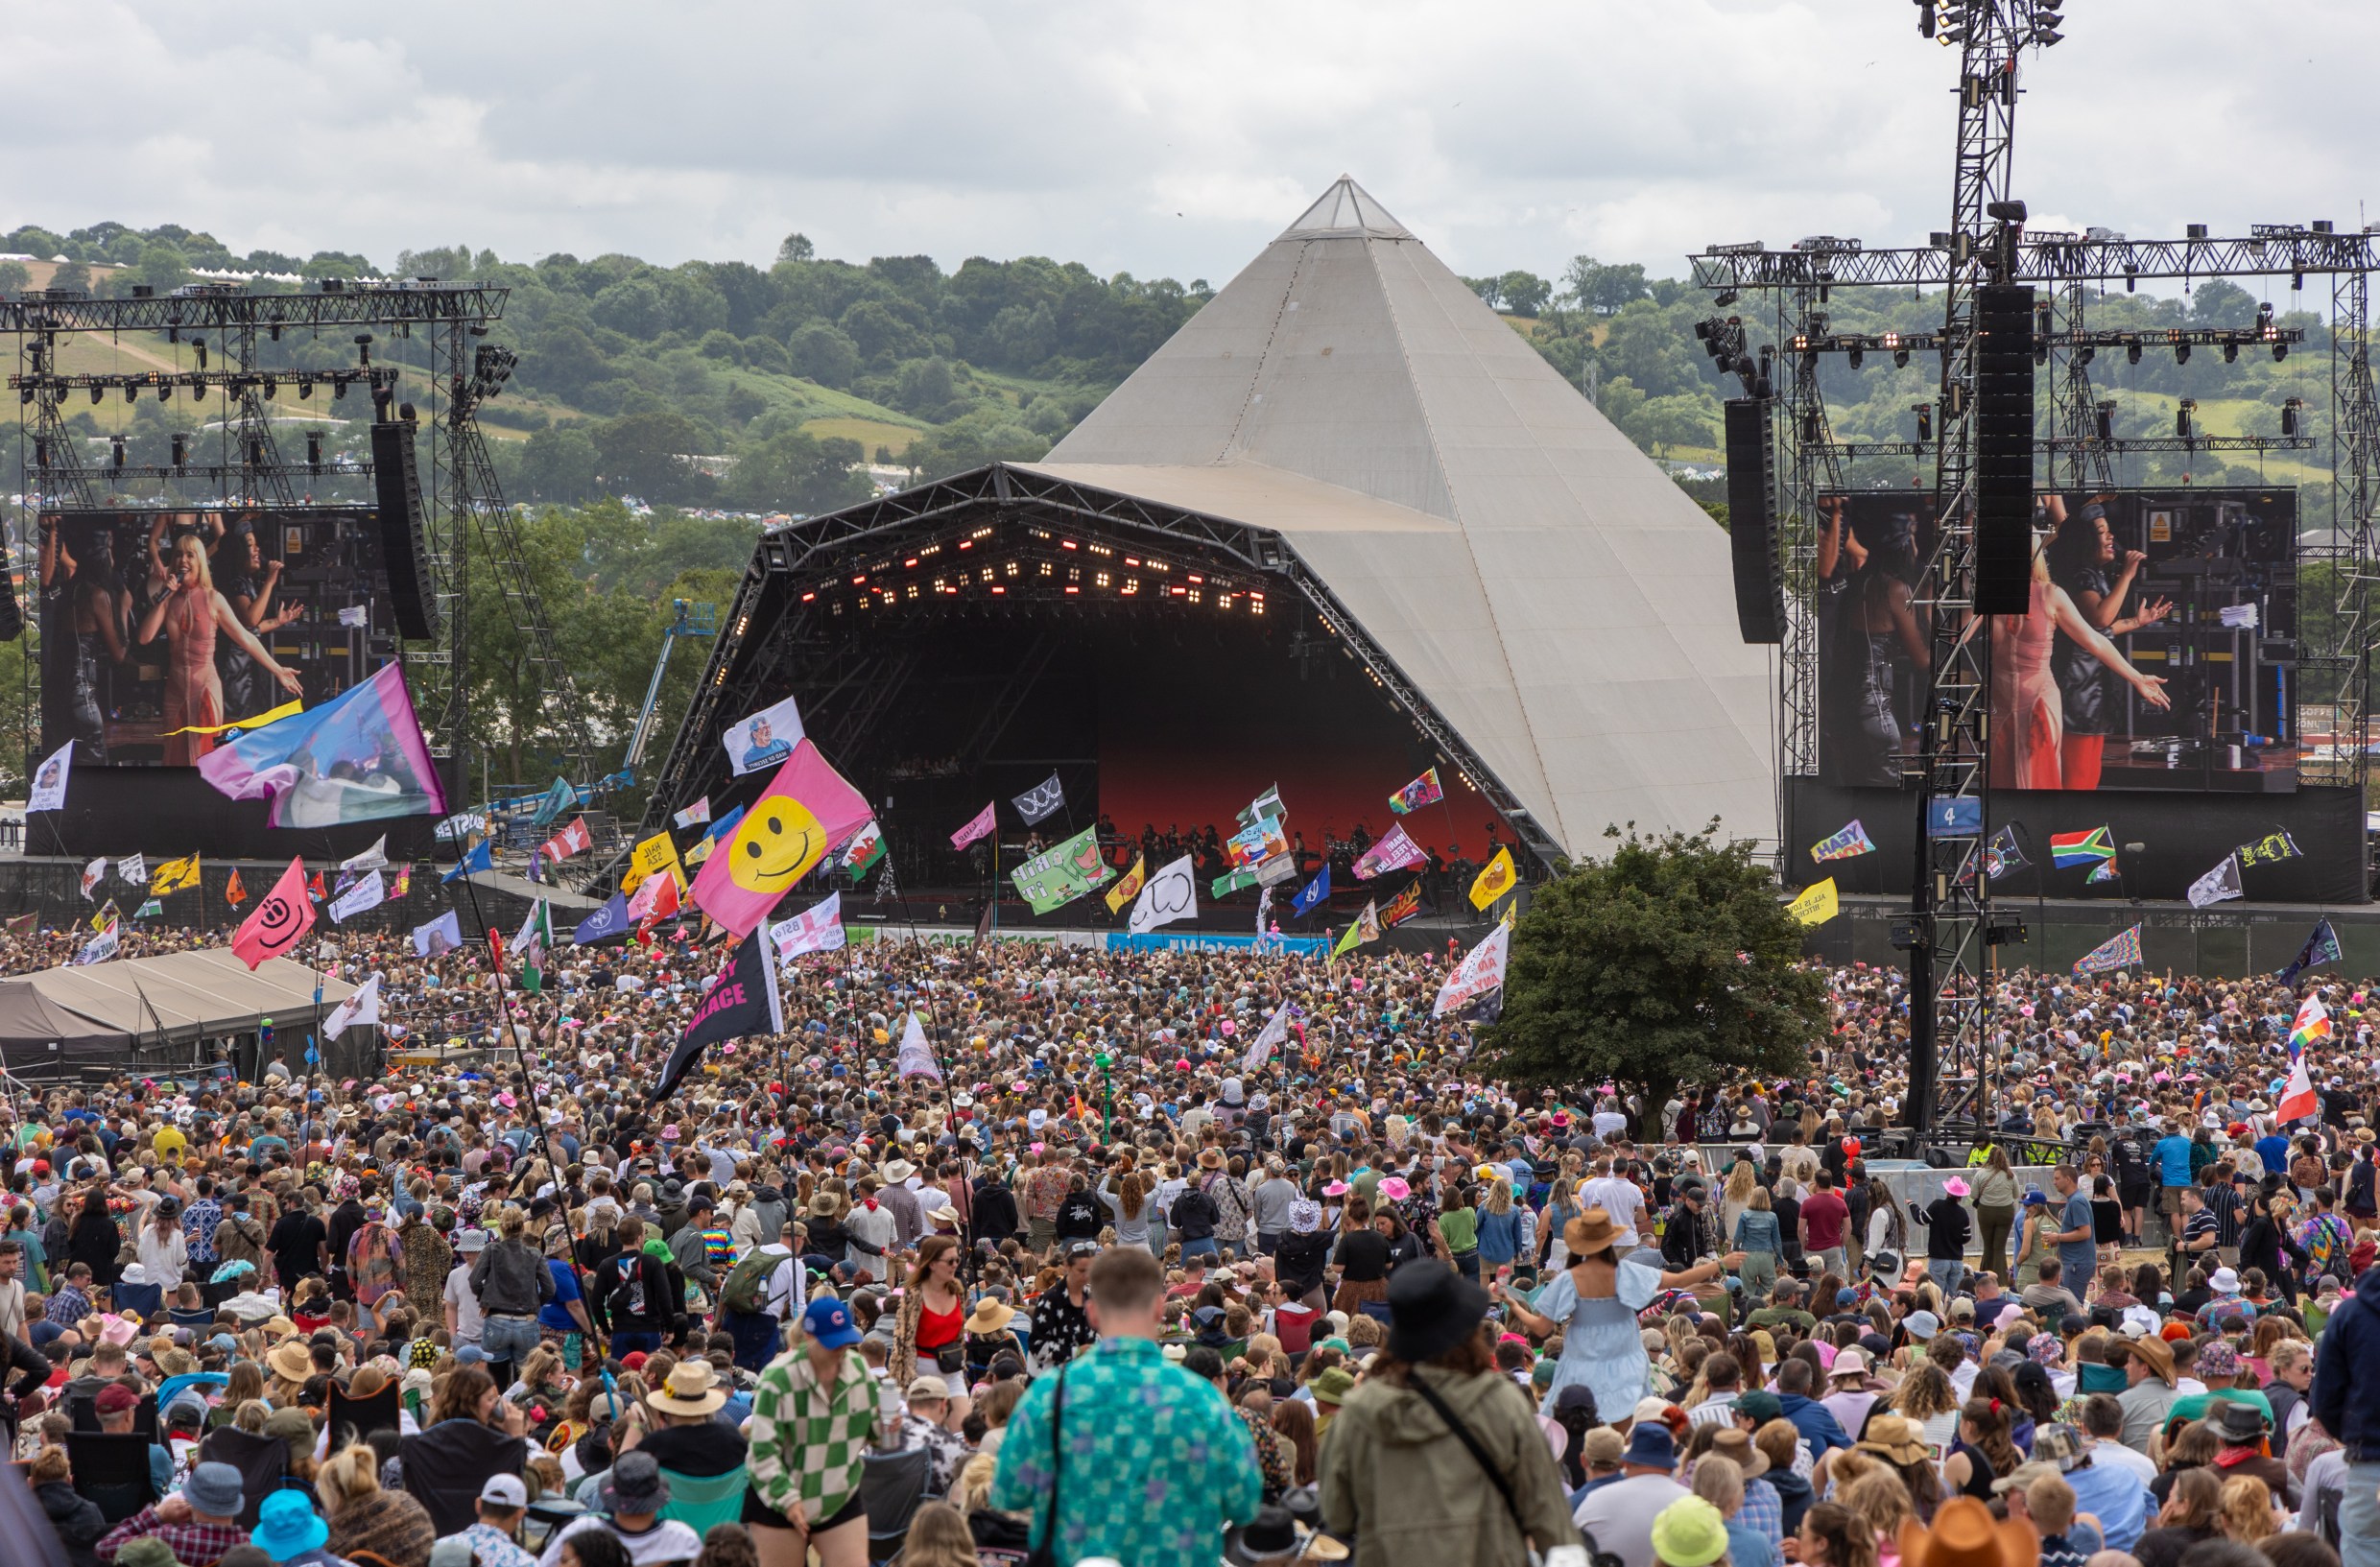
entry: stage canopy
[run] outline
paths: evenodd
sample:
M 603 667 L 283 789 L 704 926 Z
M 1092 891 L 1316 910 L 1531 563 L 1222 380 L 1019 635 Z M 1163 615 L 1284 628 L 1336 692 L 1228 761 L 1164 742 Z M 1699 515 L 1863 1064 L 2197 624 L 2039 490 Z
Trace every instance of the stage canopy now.
M 60 1053 L 89 1057 L 101 1051 L 182 1043 L 251 1031 L 269 1017 L 277 1028 L 304 1030 L 348 996 L 355 987 L 336 980 L 323 980 L 318 1005 L 315 971 L 286 959 L 269 960 L 252 972 L 228 949 L 208 949 L 48 970 L 0 981 L 0 1042 L 13 1061 L 34 1061 L 53 1039 L 61 1043 Z

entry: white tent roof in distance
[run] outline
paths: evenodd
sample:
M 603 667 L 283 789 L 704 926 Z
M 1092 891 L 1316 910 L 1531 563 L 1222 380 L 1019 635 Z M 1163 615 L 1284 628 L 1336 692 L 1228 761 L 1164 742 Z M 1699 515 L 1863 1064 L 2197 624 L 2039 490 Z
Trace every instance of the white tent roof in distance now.
M 1606 824 L 1696 831 L 1716 816 L 1729 837 L 1775 840 L 1773 744 L 1773 681 L 1766 651 L 1742 644 L 1735 621 L 1727 540 L 1705 513 L 1359 184 L 1343 177 L 1053 450 L 1039 470 L 1278 532 L 1553 839 L 1574 856 L 1595 852 Z

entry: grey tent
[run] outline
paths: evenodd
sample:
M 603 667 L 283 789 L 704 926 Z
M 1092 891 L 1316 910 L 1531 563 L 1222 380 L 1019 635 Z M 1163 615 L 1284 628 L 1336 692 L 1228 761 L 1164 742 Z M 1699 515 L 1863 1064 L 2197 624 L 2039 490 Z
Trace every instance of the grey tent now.
M 107 1064 L 128 1058 L 133 1042 L 131 1033 L 78 1014 L 50 998 L 29 976 L 0 981 L 0 1061 L 10 1072 L 41 1074 Z

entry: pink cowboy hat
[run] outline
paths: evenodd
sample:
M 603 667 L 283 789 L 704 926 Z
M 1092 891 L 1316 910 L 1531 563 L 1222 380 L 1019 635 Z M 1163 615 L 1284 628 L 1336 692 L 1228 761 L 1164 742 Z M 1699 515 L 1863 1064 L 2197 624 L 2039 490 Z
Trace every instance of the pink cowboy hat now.
M 1972 1189 L 1961 1176 L 1953 1175 L 1944 1182 L 1943 1189 L 1944 1194 L 1953 1198 L 1963 1199 L 1970 1195 Z

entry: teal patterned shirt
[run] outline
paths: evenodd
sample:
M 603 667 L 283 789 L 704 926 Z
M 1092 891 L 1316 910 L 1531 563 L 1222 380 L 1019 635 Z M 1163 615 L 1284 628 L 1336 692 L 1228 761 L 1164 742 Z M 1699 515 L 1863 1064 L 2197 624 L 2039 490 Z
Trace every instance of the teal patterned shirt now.
M 1061 1419 L 1063 1461 L 1059 1480 L 1057 1556 L 1065 1563 L 1102 1555 L 1137 1567 L 1211 1567 L 1220 1557 L 1225 1527 L 1251 1519 L 1261 1502 L 1262 1475 L 1250 1433 L 1212 1384 L 1164 1361 L 1156 1342 L 1110 1337 L 1066 1366 Z M 1050 1412 L 1058 1376 L 1052 1372 L 1034 1379 L 1005 1427 L 989 1505 L 1031 1515 L 1035 1548 L 1043 1540 L 1053 1469 Z

